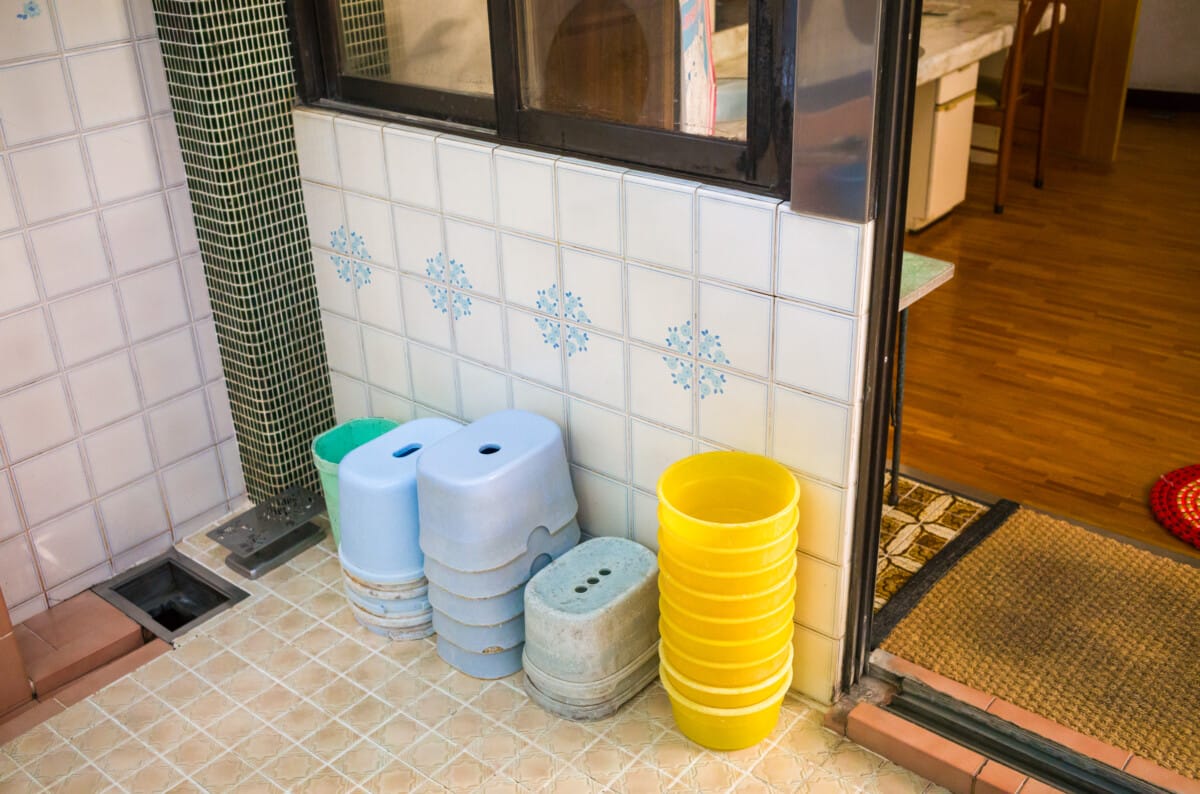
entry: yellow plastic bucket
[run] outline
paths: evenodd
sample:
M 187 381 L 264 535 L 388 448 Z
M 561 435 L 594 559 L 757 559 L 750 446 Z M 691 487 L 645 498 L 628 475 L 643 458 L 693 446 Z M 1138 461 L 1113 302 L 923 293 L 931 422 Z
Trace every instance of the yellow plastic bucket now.
M 781 648 L 791 644 L 794 625 L 789 621 L 770 633 L 754 639 L 740 641 L 707 639 L 686 631 L 672 622 L 668 616 L 660 614 L 659 627 L 660 635 L 685 653 L 707 661 L 730 663 L 746 663 L 758 660 L 776 653 Z
M 794 553 L 766 567 L 738 572 L 720 572 L 704 567 L 697 567 L 683 563 L 664 550 L 660 550 L 658 557 L 660 569 L 667 572 L 680 585 L 714 595 L 748 595 L 768 590 L 794 577 L 797 563 Z
M 756 682 L 772 675 L 793 652 L 793 645 L 789 643 L 775 652 L 761 659 L 743 663 L 726 663 L 705 661 L 682 651 L 672 644 L 669 638 L 663 637 L 660 646 L 660 660 L 664 658 L 669 659 L 672 666 L 685 676 L 699 683 L 715 686 L 734 687 L 749 686 Z
M 768 544 L 795 528 L 799 486 L 794 476 L 780 464 L 762 456 L 738 452 L 711 452 L 684 458 L 666 469 L 658 481 L 659 514 L 660 524 L 688 543 L 721 548 L 750 548 Z
M 724 709 L 705 706 L 683 696 L 671 683 L 668 677 L 662 676 L 662 683 L 671 703 L 673 715 L 681 733 L 697 743 L 712 750 L 731 751 L 753 746 L 768 737 L 777 724 L 781 706 L 792 680 L 792 669 L 789 664 L 786 676 L 778 688 L 760 703 L 733 709 Z
M 769 613 L 786 603 L 794 601 L 796 586 L 794 572 L 795 560 L 793 557 L 791 572 L 782 582 L 766 590 L 747 594 L 716 594 L 688 587 L 678 582 L 667 570 L 660 568 L 658 580 L 660 594 L 666 597 L 673 603 L 692 612 L 717 618 L 742 618 Z
M 665 595 L 659 602 L 660 614 L 668 617 L 675 626 L 702 639 L 724 640 L 745 642 L 754 640 L 777 631 L 780 626 L 792 622 L 795 609 L 794 600 L 784 604 L 775 610 L 766 614 L 741 618 L 712 618 L 686 610 L 673 604 Z
M 795 531 L 764 545 L 747 548 L 722 548 L 696 545 L 687 541 L 661 525 L 657 536 L 660 552 L 683 564 L 705 568 L 715 573 L 736 573 L 768 567 L 794 554 L 798 541 L 798 535 Z
M 774 673 L 751 685 L 736 687 L 723 687 L 707 685 L 689 678 L 674 668 L 667 655 L 660 656 L 660 677 L 668 681 L 685 698 L 699 705 L 725 709 L 740 708 L 761 703 L 771 694 L 776 691 L 785 678 L 791 679 L 793 650 L 790 644 L 785 659 Z

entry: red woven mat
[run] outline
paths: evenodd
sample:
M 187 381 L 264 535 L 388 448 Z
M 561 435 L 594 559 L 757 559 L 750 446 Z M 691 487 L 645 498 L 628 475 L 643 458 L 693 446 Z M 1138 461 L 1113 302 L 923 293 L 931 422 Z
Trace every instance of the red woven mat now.
M 1166 529 L 1186 542 L 1200 549 L 1200 465 L 1192 465 L 1164 474 L 1152 488 L 1150 496 L 1150 506 L 1156 518 Z

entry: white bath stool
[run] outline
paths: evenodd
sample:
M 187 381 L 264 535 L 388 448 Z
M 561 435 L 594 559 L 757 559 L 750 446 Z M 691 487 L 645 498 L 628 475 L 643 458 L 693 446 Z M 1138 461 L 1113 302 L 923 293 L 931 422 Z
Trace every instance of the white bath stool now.
M 620 538 L 598 538 L 579 545 L 533 577 L 525 589 L 525 634 L 524 666 L 527 691 L 543 708 L 570 719 L 599 719 L 610 714 L 654 679 L 657 673 L 658 612 L 657 565 L 655 555 L 640 544 Z

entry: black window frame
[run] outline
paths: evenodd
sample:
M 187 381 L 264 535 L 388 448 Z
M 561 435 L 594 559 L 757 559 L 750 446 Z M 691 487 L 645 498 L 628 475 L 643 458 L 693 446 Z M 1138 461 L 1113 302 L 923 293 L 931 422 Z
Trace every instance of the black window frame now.
M 339 110 L 567 156 L 579 156 L 787 199 L 790 187 L 797 0 L 750 0 L 747 117 L 745 142 L 617 123 L 522 107 L 517 45 L 516 0 L 487 0 L 492 56 L 494 97 L 475 96 L 338 74 L 337 0 L 285 0 L 291 25 L 299 98 L 305 104 Z

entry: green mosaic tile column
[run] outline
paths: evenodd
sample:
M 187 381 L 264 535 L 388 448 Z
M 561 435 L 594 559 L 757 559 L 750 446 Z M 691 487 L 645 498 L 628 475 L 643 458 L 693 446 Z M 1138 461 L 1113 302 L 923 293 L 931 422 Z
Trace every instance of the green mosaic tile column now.
M 340 7 L 342 34 L 346 49 L 346 70 L 352 74 L 380 79 L 390 78 L 390 65 L 385 13 L 382 0 L 341 0 Z
M 335 423 L 291 116 L 295 92 L 292 60 L 283 0 L 154 0 L 155 13 L 181 147 L 247 488 L 252 499 L 260 502 L 290 484 L 317 485 L 309 449 L 312 438 Z

